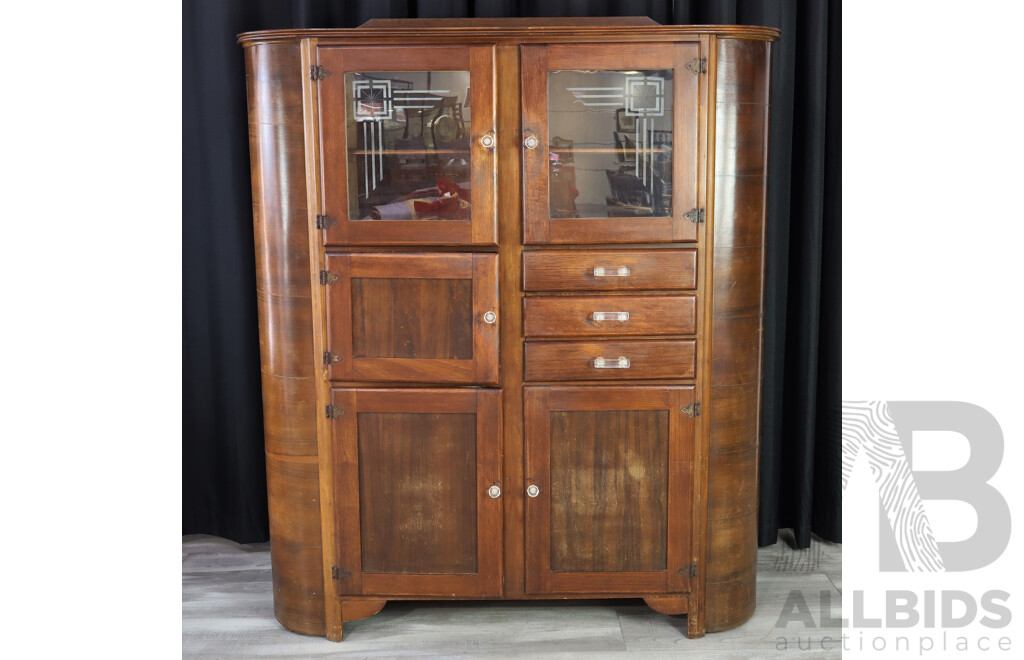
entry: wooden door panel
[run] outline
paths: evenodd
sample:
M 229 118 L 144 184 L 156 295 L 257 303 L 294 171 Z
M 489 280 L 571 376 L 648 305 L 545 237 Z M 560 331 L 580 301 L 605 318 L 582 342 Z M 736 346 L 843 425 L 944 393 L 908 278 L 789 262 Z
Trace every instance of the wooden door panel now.
M 495 133 L 493 45 L 445 46 L 351 47 L 328 46 L 316 48 L 317 63 L 331 73 L 317 83 L 321 169 L 321 215 L 327 216 L 321 235 L 324 245 L 380 245 L 421 244 L 492 245 L 496 244 L 495 149 L 480 140 Z
M 353 358 L 369 358 L 472 359 L 472 279 L 364 278 L 352 279 L 353 341 Z
M 668 430 L 668 410 L 633 411 L 555 411 L 550 413 L 550 433 L 551 571 L 665 571 L 666 565 Z
M 581 342 L 530 341 L 525 344 L 524 378 L 529 381 L 614 380 L 634 380 L 664 378 L 694 378 L 696 363 L 696 340 L 646 340 L 614 341 L 602 340 Z
M 339 279 L 327 284 L 327 347 L 331 379 L 367 381 L 498 383 L 497 256 L 489 254 L 327 254 L 327 271 Z
M 335 465 L 335 508 L 338 513 L 337 535 L 339 593 L 350 595 L 457 595 L 470 596 L 499 595 L 501 588 L 501 501 L 486 494 L 491 485 L 500 484 L 500 392 L 495 390 L 402 390 L 333 388 L 331 403 L 342 411 L 332 421 L 332 432 L 338 455 Z
M 526 498 L 526 580 L 528 593 L 682 593 L 689 590 L 689 579 L 684 575 L 691 553 L 693 421 L 680 410 L 693 400 L 693 387 L 525 387 L 526 487 L 538 486 L 537 496 Z
M 522 102 L 524 145 L 524 237 L 526 244 L 696 241 L 698 184 L 699 125 L 701 79 L 685 65 L 700 56 L 700 43 L 522 45 Z
M 473 573 L 477 571 L 475 474 L 465 466 L 476 466 L 475 414 L 471 413 L 366 413 L 358 413 L 360 508 L 362 551 L 362 569 L 364 573 L 414 574 Z

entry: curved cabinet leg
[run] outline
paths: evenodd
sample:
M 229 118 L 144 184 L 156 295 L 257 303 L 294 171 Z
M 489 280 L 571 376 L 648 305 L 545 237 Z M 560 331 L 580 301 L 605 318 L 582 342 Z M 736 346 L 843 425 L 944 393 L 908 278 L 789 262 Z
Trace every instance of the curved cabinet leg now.
M 687 625 L 686 634 L 687 638 L 692 639 L 703 637 L 705 633 L 705 621 L 703 615 L 699 612 L 690 612 L 688 597 L 652 597 L 643 599 L 650 608 L 659 613 L 669 615 L 687 614 Z
M 695 639 L 703 637 L 706 631 L 706 620 L 704 615 L 703 608 L 696 608 L 699 610 L 689 613 L 687 617 L 687 626 L 686 635 L 688 639 Z
M 388 601 L 373 599 L 341 599 L 340 605 L 341 615 L 341 621 L 328 626 L 327 635 L 328 640 L 335 642 L 341 642 L 343 637 L 343 623 L 364 619 L 379 613 Z
M 653 610 L 662 614 L 673 615 L 683 614 L 687 613 L 688 607 L 688 599 L 685 597 L 653 597 L 644 599 L 645 603 Z
M 341 603 L 342 617 L 343 622 L 354 621 L 364 619 L 379 613 L 386 603 L 386 600 L 350 600 L 342 599 Z

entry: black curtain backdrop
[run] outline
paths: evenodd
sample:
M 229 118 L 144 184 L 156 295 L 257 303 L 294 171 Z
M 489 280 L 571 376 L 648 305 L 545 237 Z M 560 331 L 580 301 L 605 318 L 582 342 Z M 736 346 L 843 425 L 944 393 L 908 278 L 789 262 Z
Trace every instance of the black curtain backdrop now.
M 779 27 L 783 37 L 774 47 L 772 82 L 759 540 L 762 546 L 776 542 L 779 528 L 793 528 L 798 547 L 808 547 L 812 532 L 827 540 L 841 541 L 841 453 L 839 437 L 840 363 L 841 1 L 751 0 L 330 0 L 225 0 L 217 2 L 184 1 L 183 20 L 183 533 L 213 534 L 246 543 L 268 540 L 249 161 L 243 52 L 234 39 L 237 33 L 258 29 L 352 27 L 375 17 L 451 17 L 647 15 L 662 24 L 749 24 Z

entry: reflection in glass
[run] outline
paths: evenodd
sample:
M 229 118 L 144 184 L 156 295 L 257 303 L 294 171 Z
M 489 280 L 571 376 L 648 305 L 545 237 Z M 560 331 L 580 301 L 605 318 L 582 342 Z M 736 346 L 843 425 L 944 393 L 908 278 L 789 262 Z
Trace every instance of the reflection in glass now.
M 548 82 L 549 190 L 550 218 L 671 216 L 672 138 L 672 69 L 645 71 L 550 71 Z
M 348 180 L 349 218 L 364 220 L 468 220 L 470 216 L 470 120 L 469 93 L 470 79 L 468 71 L 437 71 L 433 72 L 381 72 L 347 73 L 344 80 L 347 98 L 346 126 L 348 157 Z

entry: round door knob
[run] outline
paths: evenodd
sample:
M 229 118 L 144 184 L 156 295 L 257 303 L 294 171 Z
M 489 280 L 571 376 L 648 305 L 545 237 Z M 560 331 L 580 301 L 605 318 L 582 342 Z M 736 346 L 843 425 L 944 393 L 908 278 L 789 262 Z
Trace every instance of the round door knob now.
M 539 486 L 535 484 L 528 485 L 527 492 L 528 496 L 532 498 L 536 498 L 540 494 L 540 490 Z
M 490 498 L 496 498 L 500 497 L 501 493 L 501 488 L 497 485 L 492 485 L 487 492 Z
M 494 311 L 488 311 L 484 314 L 483 319 L 487 324 L 494 324 L 496 321 L 496 315 Z
M 539 144 L 538 138 L 534 135 L 529 135 L 525 138 L 524 143 L 525 147 L 532 150 L 536 148 Z
M 493 149 L 496 143 L 496 139 L 493 131 L 490 131 L 485 134 L 481 136 L 480 141 L 481 145 L 487 149 Z

